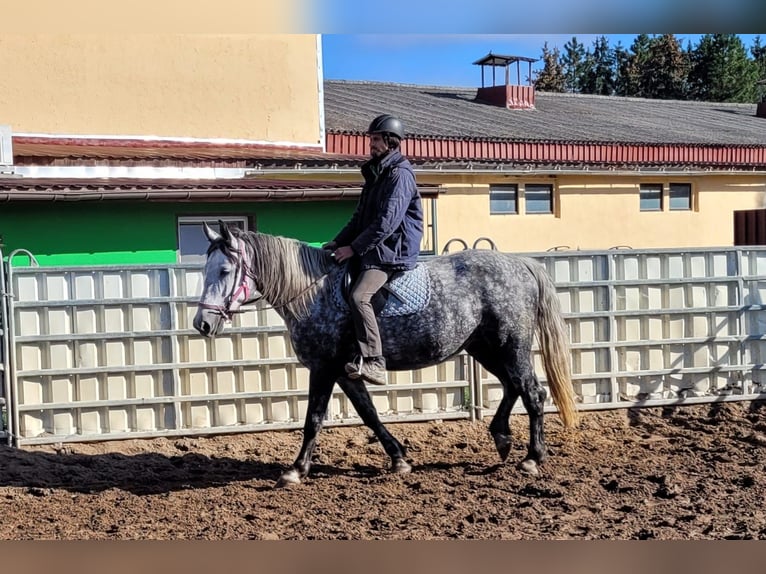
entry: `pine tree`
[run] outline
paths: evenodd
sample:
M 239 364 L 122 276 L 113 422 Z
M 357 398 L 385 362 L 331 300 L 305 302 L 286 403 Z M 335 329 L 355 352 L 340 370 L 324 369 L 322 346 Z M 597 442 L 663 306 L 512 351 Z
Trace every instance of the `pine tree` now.
M 585 94 L 590 94 L 595 93 L 595 77 L 593 71 L 595 67 L 595 59 L 590 49 L 586 49 L 582 64 L 580 69 L 579 92 Z
M 692 68 L 694 55 L 694 50 L 691 41 L 687 41 L 687 45 L 683 52 L 686 69 L 686 73 L 684 89 L 685 99 L 693 99 L 692 94 L 692 90 L 690 76 Z
M 560 53 L 558 47 L 554 47 L 553 51 L 549 50 L 547 42 L 545 42 L 542 50 L 542 54 L 541 58 L 545 64 L 543 70 L 536 72 L 535 83 L 535 88 L 538 90 L 552 92 L 564 92 L 566 79 L 564 75 L 563 65 L 560 61 Z
M 622 46 L 621 41 L 614 47 L 614 93 L 618 96 L 626 96 L 631 95 L 629 92 L 629 68 L 631 60 L 630 54 L 626 48 Z
M 651 39 L 647 34 L 639 34 L 634 40 L 630 48 L 631 53 L 627 62 L 625 75 L 626 95 L 631 96 L 646 97 L 647 92 L 642 82 L 644 75 L 643 71 L 647 66 L 650 43 Z
M 638 34 L 628 50 L 619 43 L 614 49 L 609 48 L 607 37 L 601 36 L 594 42 L 593 51 L 587 50 L 574 36 L 564 46 L 564 53 L 560 56 L 558 49 L 550 51 L 546 43 L 543 49 L 544 70 L 537 73 L 536 84 L 540 90 L 670 99 L 688 99 L 743 102 L 766 101 L 766 46 L 761 45 L 761 36 L 756 36 L 750 49 L 751 60 L 741 39 L 736 34 L 705 34 L 695 47 L 689 41 L 683 50 L 674 34 L 664 34 L 653 36 Z
M 564 45 L 564 53 L 561 58 L 565 77 L 565 90 L 569 92 L 579 93 L 583 82 L 582 78 L 586 52 L 583 44 L 579 43 L 574 35 L 571 40 Z
M 759 80 L 766 79 L 766 46 L 762 46 L 760 35 L 757 35 L 754 39 L 750 51 L 757 69 L 757 77 Z
M 643 97 L 665 99 L 683 99 L 686 95 L 686 79 L 688 71 L 685 57 L 677 40 L 673 34 L 663 34 L 659 36 L 651 38 L 648 45 L 646 62 L 640 71 L 639 82 Z
M 766 46 L 761 46 L 761 42 L 760 35 L 757 35 L 754 40 L 750 50 L 753 57 L 754 64 L 756 71 L 756 76 L 758 83 L 755 91 L 756 101 L 762 102 L 766 102 Z
M 587 52 L 586 55 L 583 76 L 583 84 L 582 89 L 583 93 L 587 93 L 603 95 L 611 95 L 614 93 L 615 81 L 614 73 L 615 59 L 614 52 L 609 46 L 608 40 L 605 36 L 601 36 L 594 41 L 593 52 Z
M 744 44 L 736 34 L 707 34 L 702 37 L 692 54 L 692 65 L 689 73 L 690 93 L 691 97 L 699 100 L 725 102 L 753 102 L 756 97 L 756 81 L 758 72 L 755 61 L 748 59 Z

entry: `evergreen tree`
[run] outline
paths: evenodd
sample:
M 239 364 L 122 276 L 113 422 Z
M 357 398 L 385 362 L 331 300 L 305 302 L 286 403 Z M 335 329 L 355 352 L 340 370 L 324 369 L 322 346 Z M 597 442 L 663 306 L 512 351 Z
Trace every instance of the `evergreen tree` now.
M 758 35 L 753 39 L 753 44 L 750 49 L 756 67 L 758 79 L 766 79 L 766 46 L 762 46 L 760 35 Z
M 687 72 L 686 73 L 684 89 L 685 99 L 693 99 L 690 79 L 690 75 L 693 63 L 694 51 L 691 41 L 687 41 L 687 45 L 683 53 L 686 68 Z
M 614 93 L 618 96 L 629 96 L 629 68 L 631 60 L 631 56 L 627 49 L 622 46 L 621 42 L 618 42 L 613 51 L 614 61 Z
M 564 73 L 563 65 L 560 60 L 560 53 L 558 47 L 554 47 L 553 51 L 549 50 L 547 42 L 545 42 L 542 50 L 542 54 L 541 58 L 544 63 L 544 67 L 541 71 L 536 72 L 535 85 L 536 89 L 543 91 L 556 92 L 564 92 L 566 79 Z
M 760 35 L 757 35 L 754 40 L 750 50 L 754 60 L 754 65 L 756 70 L 757 86 L 755 91 L 756 101 L 762 102 L 766 102 L 766 46 L 761 46 L 761 42 Z
M 561 58 L 565 77 L 565 90 L 569 92 L 579 93 L 583 82 L 582 78 L 585 61 L 585 48 L 577 39 L 574 35 L 564 46 L 564 53 Z
M 595 93 L 595 80 L 594 75 L 595 61 L 594 57 L 589 48 L 586 50 L 580 70 L 579 92 L 585 94 L 590 94 Z
M 594 41 L 593 52 L 587 52 L 583 74 L 583 84 L 582 89 L 583 93 L 587 93 L 603 95 L 610 95 L 614 94 L 615 82 L 614 72 L 615 60 L 614 52 L 610 47 L 606 36 L 601 36 Z
M 686 79 L 688 71 L 685 57 L 677 40 L 673 34 L 664 34 L 650 39 L 647 49 L 647 56 L 643 66 L 639 72 L 639 82 L 643 97 L 665 99 L 683 99 L 686 95 Z
M 755 61 L 749 59 L 744 45 L 736 34 L 707 34 L 702 37 L 692 54 L 692 62 L 689 74 L 690 94 L 692 98 L 707 101 L 753 102 L 756 97 L 756 81 L 758 72 Z
M 646 97 L 646 90 L 642 82 L 644 75 L 643 71 L 647 66 L 647 62 L 649 55 L 649 49 L 651 41 L 650 37 L 646 34 L 639 34 L 634 40 L 630 48 L 631 53 L 626 66 L 625 81 L 626 91 L 625 95 L 629 96 Z

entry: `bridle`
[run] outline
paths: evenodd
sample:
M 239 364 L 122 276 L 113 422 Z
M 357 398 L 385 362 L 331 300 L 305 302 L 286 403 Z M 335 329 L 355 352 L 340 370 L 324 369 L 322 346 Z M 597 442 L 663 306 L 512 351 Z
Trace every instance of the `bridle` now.
M 256 297 L 251 299 L 251 290 L 248 284 L 248 278 L 255 283 L 256 276 L 253 270 L 248 264 L 245 256 L 244 247 L 244 242 L 240 240 L 238 250 L 235 255 L 222 248 L 224 255 L 236 266 L 236 272 L 234 284 L 230 293 L 226 298 L 223 305 L 215 305 L 206 303 L 200 300 L 198 306 L 203 308 L 210 309 L 220 314 L 226 321 L 230 322 L 234 314 L 244 312 L 241 307 L 233 311 L 231 309 L 232 304 L 238 299 L 240 295 L 244 294 L 242 305 L 255 302 L 261 299 L 264 295 L 260 294 Z
M 240 240 L 236 255 L 222 247 L 222 251 L 227 258 L 235 264 L 239 283 L 235 280 L 231 292 L 225 300 L 223 305 L 215 305 L 206 303 L 200 300 L 197 305 L 202 308 L 209 309 L 221 315 L 225 321 L 230 322 L 235 314 L 244 312 L 241 307 L 249 303 L 257 302 L 263 298 L 263 294 L 259 292 L 257 297 L 250 298 L 251 292 L 247 279 L 251 279 L 256 285 L 256 275 L 252 268 L 248 265 L 244 250 L 244 243 Z M 277 310 L 287 306 L 301 297 L 323 279 L 325 273 L 310 283 L 306 288 L 286 302 L 276 305 L 269 305 L 271 309 Z M 232 311 L 231 306 L 241 294 L 244 294 L 243 302 L 237 310 Z

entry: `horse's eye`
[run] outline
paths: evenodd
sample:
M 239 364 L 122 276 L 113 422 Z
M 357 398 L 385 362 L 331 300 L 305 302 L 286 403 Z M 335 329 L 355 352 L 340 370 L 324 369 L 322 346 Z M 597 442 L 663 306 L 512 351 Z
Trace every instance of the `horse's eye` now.
M 220 277 L 226 277 L 230 272 L 230 270 L 226 269 L 222 269 L 220 272 Z

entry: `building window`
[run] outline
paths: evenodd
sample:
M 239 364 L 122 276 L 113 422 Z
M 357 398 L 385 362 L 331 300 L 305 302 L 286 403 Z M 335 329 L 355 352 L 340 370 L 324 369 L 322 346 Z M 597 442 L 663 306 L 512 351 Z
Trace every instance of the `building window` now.
M 422 198 L 423 214 L 424 220 L 423 222 L 424 226 L 423 235 L 421 243 L 421 255 L 436 255 L 435 247 L 436 243 L 436 234 L 437 206 L 434 198 Z
M 691 210 L 692 205 L 691 198 L 691 184 L 685 183 L 669 183 L 669 210 Z
M 518 213 L 518 186 L 515 184 L 504 184 L 502 185 L 490 185 L 490 214 L 514 214 Z
M 662 211 L 662 193 L 663 189 L 662 184 L 640 184 L 640 211 Z
M 200 216 L 178 217 L 178 261 L 182 263 L 204 263 L 209 243 L 203 229 L 204 221 L 217 232 L 219 228 L 218 221 L 222 220 L 230 226 L 235 226 L 245 230 L 249 229 L 247 216 L 222 216 L 204 215 Z
M 526 213 L 553 213 L 553 186 L 550 184 L 526 184 L 524 192 L 525 206 Z

